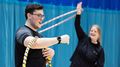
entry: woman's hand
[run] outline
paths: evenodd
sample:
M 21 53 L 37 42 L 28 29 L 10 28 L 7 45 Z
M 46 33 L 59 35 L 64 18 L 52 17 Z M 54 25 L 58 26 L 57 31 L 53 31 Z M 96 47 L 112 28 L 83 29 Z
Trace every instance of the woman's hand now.
M 77 15 L 80 15 L 83 10 L 82 7 L 82 2 L 81 2 L 77 4 L 77 9 L 76 7 L 77 11 Z

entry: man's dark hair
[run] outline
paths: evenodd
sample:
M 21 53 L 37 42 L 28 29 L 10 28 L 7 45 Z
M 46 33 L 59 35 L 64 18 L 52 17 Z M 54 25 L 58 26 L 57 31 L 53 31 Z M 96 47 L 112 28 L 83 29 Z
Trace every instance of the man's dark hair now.
M 27 13 L 29 13 L 33 14 L 34 11 L 37 10 L 43 9 L 43 6 L 38 4 L 29 4 L 26 6 L 25 13 L 25 17 L 27 20 Z

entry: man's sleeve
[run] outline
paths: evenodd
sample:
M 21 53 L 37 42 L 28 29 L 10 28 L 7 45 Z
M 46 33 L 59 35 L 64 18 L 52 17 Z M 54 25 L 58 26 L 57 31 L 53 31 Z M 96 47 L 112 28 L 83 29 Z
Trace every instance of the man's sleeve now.
M 24 41 L 26 37 L 31 36 L 32 36 L 32 35 L 29 30 L 25 29 L 21 29 L 23 30 L 19 30 L 16 34 L 16 39 L 19 44 L 24 44 Z

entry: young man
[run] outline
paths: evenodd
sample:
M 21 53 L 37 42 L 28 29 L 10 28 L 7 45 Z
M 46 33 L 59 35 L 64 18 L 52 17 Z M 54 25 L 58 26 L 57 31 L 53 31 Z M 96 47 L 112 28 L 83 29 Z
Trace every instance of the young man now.
M 43 7 L 41 5 L 35 4 L 30 4 L 26 6 L 25 12 L 26 22 L 24 26 L 19 28 L 16 33 L 15 42 L 15 66 L 18 67 L 22 67 L 24 53 L 27 46 L 28 48 L 30 44 L 31 45 L 30 48 L 31 48 L 28 54 L 28 56 L 26 66 L 29 67 L 46 67 L 46 61 L 45 57 L 48 57 L 48 55 L 51 59 L 54 55 L 54 50 L 50 48 L 47 47 L 60 43 L 67 43 L 68 45 L 69 41 L 69 36 L 67 35 L 63 35 L 58 37 L 46 38 L 42 38 L 42 37 L 37 31 L 37 29 L 41 27 L 41 23 L 44 18 L 44 16 Z M 43 47 L 44 48 L 49 48 L 47 49 L 46 50 L 42 52 Z

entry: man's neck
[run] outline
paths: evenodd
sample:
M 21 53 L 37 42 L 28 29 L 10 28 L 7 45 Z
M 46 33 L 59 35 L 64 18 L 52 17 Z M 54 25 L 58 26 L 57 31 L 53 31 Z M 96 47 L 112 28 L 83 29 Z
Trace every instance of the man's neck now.
M 36 31 L 38 30 L 34 28 L 30 23 L 31 22 L 27 20 L 25 24 L 27 26 L 33 30 Z

